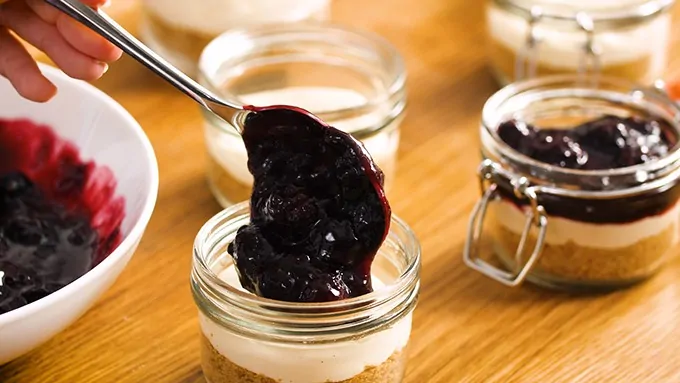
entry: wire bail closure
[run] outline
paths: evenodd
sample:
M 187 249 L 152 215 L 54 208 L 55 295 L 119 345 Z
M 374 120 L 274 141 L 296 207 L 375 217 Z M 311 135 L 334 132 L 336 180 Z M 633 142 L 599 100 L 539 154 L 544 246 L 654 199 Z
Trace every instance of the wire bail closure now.
M 471 215 L 468 226 L 468 232 L 463 254 L 465 264 L 469 267 L 496 281 L 508 286 L 513 287 L 520 285 L 526 278 L 531 269 L 540 256 L 544 245 L 548 221 L 544 208 L 538 202 L 537 188 L 531 185 L 526 177 L 519 177 L 504 169 L 496 163 L 489 159 L 485 159 L 479 166 L 478 171 L 482 193 L 482 197 L 476 204 Z M 508 271 L 492 265 L 479 257 L 479 244 L 483 229 L 484 220 L 489 204 L 499 198 L 497 179 L 506 179 L 513 187 L 513 191 L 516 197 L 529 202 L 531 209 L 528 213 L 520 241 L 514 257 L 514 270 Z M 538 230 L 537 241 L 527 261 L 522 265 L 522 255 L 524 254 L 527 240 L 534 225 Z
M 515 81 L 536 77 L 537 73 L 539 47 L 542 40 L 536 29 L 539 24 L 548 17 L 539 6 L 533 6 L 529 12 L 525 12 L 519 13 L 527 20 L 528 28 L 523 48 L 518 51 L 515 63 Z M 600 73 L 601 69 L 601 52 L 595 43 L 595 28 L 593 19 L 585 12 L 578 12 L 573 19 L 577 26 L 585 35 L 586 39 L 581 48 L 583 54 L 580 58 L 577 73 L 581 76 L 586 77 L 591 74 L 596 75 Z

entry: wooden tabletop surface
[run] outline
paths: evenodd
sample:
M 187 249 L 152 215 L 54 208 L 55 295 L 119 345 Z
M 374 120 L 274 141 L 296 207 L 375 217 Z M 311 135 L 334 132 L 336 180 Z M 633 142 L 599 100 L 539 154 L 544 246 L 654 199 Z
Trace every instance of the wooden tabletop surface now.
M 377 32 L 391 40 L 405 56 L 409 73 L 409 111 L 403 126 L 398 172 L 390 199 L 395 213 L 405 219 L 419 236 L 423 250 L 422 296 L 415 314 L 406 382 L 680 382 L 680 264 L 676 261 L 655 278 L 632 289 L 602 296 L 569 296 L 526 286 L 518 289 L 506 288 L 466 268 L 461 259 L 468 215 L 479 194 L 474 171 L 478 163 L 478 123 L 482 104 L 497 88 L 485 65 L 483 14 L 483 1 L 449 0 L 390 0 L 388 7 L 385 1 L 335 0 L 334 20 Z M 220 209 L 206 187 L 204 147 L 199 108 L 137 64 L 124 57 L 97 85 L 125 106 L 147 131 L 155 148 L 160 166 L 160 193 L 155 213 L 136 255 L 112 289 L 75 324 L 33 352 L 0 368 L 0 383 L 147 382 L 204 382 L 199 362 L 199 326 L 189 286 L 192 241 L 200 226 Z M 133 0 L 115 0 L 109 13 L 135 31 L 138 8 Z M 680 29 L 676 29 L 671 67 L 680 75 Z

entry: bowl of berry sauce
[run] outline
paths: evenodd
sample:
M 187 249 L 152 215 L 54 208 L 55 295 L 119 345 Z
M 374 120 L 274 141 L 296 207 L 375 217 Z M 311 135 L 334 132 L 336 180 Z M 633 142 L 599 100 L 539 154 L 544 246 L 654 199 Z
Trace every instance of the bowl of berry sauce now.
M 108 96 L 87 83 L 71 79 L 52 67 L 42 66 L 43 71 L 59 88 L 59 94 L 47 104 L 33 103 L 20 98 L 6 80 L 0 79 L 0 218 L 0 365 L 16 358 L 39 346 L 75 321 L 111 286 L 127 264 L 139 244 L 154 208 L 158 189 L 158 167 L 152 146 L 141 127 L 125 109 Z

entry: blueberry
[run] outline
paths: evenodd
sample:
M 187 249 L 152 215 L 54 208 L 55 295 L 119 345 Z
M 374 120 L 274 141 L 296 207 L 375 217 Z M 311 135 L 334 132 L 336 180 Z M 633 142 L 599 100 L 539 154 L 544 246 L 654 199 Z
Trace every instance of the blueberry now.
M 37 275 L 28 268 L 22 267 L 6 261 L 0 261 L 0 314 L 16 309 L 28 303 L 32 302 L 30 295 L 31 290 L 39 286 L 42 286 L 43 282 Z
M 16 244 L 27 246 L 38 246 L 43 240 L 43 230 L 40 225 L 40 221 L 28 219 L 25 217 L 16 217 L 5 229 L 5 235 L 8 239 Z
M 287 263 L 280 264 L 281 268 L 273 268 L 262 274 L 257 291 L 258 295 L 265 296 L 269 298 L 283 301 L 306 302 L 324 302 L 341 300 L 349 297 L 349 291 L 340 274 L 336 272 L 330 273 L 308 265 Z
M 37 191 L 35 186 L 24 174 L 17 172 L 13 172 L 0 176 L 0 198 L 4 196 L 10 198 L 15 198 L 24 194 L 33 194 Z

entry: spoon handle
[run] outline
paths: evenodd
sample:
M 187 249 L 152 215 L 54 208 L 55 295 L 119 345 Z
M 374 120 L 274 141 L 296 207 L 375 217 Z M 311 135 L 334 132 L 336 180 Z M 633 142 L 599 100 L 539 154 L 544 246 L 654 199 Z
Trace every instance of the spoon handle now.
M 217 105 L 219 109 L 232 108 L 235 113 L 242 108 L 227 104 L 209 91 L 155 53 L 103 12 L 95 10 L 77 0 L 45 0 L 51 5 L 93 30 L 170 83 L 175 87 L 212 112 Z

